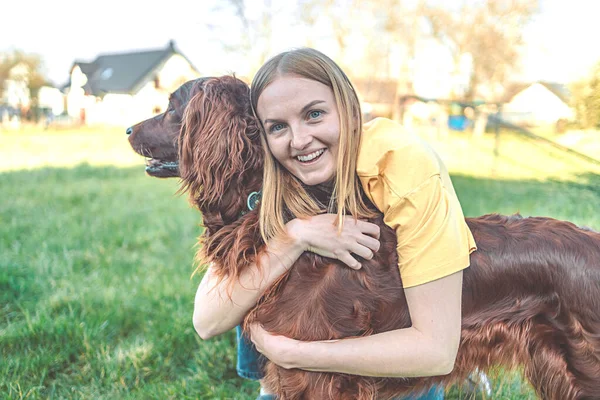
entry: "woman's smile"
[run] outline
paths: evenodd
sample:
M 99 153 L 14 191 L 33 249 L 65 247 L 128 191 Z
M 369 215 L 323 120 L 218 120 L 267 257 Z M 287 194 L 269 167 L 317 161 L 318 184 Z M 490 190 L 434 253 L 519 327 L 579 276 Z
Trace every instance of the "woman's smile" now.
M 296 158 L 301 164 L 306 165 L 311 165 L 315 164 L 318 160 L 320 160 L 326 149 L 321 149 L 310 153 L 303 155 L 296 156 Z
M 306 185 L 316 185 L 328 181 L 335 175 L 337 154 L 339 146 L 339 114 L 332 90 L 327 86 L 319 82 L 294 75 L 284 75 L 277 78 L 266 87 L 258 101 L 257 111 L 266 133 L 266 140 L 273 157 L 287 170 Z

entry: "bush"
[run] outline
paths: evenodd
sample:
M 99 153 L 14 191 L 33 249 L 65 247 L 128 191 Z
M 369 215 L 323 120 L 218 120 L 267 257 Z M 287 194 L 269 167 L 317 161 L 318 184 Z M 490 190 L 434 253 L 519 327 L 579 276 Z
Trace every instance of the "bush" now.
M 572 92 L 572 105 L 575 110 L 577 119 L 581 127 L 586 128 L 595 128 L 600 127 L 600 61 L 593 69 L 591 74 L 587 79 L 574 83 L 571 88 Z

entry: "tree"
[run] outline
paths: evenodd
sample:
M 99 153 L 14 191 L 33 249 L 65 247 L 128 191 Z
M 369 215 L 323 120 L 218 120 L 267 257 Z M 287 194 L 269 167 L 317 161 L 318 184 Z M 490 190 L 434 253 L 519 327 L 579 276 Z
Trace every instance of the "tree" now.
M 272 22 L 277 11 L 273 7 L 272 0 L 261 0 L 259 5 L 255 0 L 250 6 L 250 0 L 229 0 L 222 2 L 218 2 L 212 9 L 212 16 L 219 15 L 218 19 L 222 22 L 224 18 L 234 18 L 227 23 L 218 25 L 208 24 L 225 51 L 234 54 L 243 54 L 244 58 L 247 63 L 247 72 L 253 73 L 265 62 L 272 49 Z M 227 42 L 225 38 L 231 38 L 230 32 L 224 32 L 223 29 L 231 30 L 232 25 L 240 29 L 236 40 Z
M 470 80 L 467 91 L 464 95 L 464 100 L 473 101 L 480 84 L 491 86 L 505 84 L 510 75 L 519 65 L 520 56 L 519 51 L 523 41 L 523 28 L 530 20 L 538 8 L 538 0 L 496 0 L 470 1 L 464 0 L 460 8 L 455 10 L 438 6 L 423 4 L 422 9 L 423 16 L 428 20 L 432 34 L 449 47 L 452 53 L 457 71 L 464 56 L 470 55 L 472 62 Z
M 571 86 L 572 98 L 572 105 L 575 110 L 577 119 L 580 125 L 584 128 L 596 128 L 600 127 L 600 61 L 592 70 L 591 74 L 588 78 L 575 83 Z
M 352 37 L 359 32 L 364 32 L 360 17 L 366 10 L 365 5 L 369 2 L 364 0 L 308 0 L 299 4 L 299 9 L 300 23 L 304 25 L 307 29 L 307 45 L 312 46 L 315 41 L 321 39 L 314 36 L 315 27 L 319 25 L 322 27 L 327 26 L 329 32 L 322 30 L 332 38 L 337 46 L 338 54 L 337 58 L 340 63 L 344 64 L 350 46 L 356 44 Z
M 4 93 L 6 81 L 10 79 L 25 81 L 29 90 L 33 106 L 37 105 L 38 96 L 40 88 L 48 83 L 43 71 L 43 63 L 41 59 L 38 55 L 25 53 L 19 50 L 15 50 L 11 53 L 4 53 L 0 54 L 0 93 Z M 11 71 L 20 64 L 25 65 L 25 72 L 16 76 L 11 76 Z
M 0 94 L 3 94 L 5 89 L 6 80 L 8 80 L 10 72 L 15 65 L 12 59 L 10 54 L 0 53 Z

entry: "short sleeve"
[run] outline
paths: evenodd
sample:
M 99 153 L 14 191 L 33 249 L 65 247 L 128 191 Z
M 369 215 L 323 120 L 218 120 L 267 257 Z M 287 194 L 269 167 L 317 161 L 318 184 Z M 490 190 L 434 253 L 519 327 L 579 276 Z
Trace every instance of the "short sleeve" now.
M 467 224 L 447 170 L 439 155 L 423 140 L 393 121 L 379 118 L 364 125 L 357 168 L 357 174 L 369 199 L 384 214 L 384 222 L 396 231 L 398 242 L 399 269 L 405 287 L 417 286 L 449 275 L 468 267 L 470 263 L 470 253 L 476 249 L 475 241 Z
M 437 174 L 428 178 L 412 191 L 398 198 L 391 204 L 384 214 L 384 222 L 396 231 L 398 242 L 397 248 L 400 272 L 405 287 L 415 286 L 438 279 L 467 268 L 470 263 L 470 253 L 476 249 L 475 241 L 465 221 L 461 207 L 453 189 L 448 190 L 445 186 L 442 175 Z

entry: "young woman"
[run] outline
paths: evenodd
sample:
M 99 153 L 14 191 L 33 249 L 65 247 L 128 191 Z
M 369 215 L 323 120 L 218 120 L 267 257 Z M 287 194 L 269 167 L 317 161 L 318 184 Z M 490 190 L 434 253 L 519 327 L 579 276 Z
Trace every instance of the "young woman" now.
M 445 166 L 431 148 L 390 120 L 377 119 L 362 126 L 359 102 L 351 83 L 341 69 L 328 57 L 314 49 L 299 49 L 280 54 L 269 60 L 257 73 L 252 83 L 251 98 L 253 109 L 263 128 L 262 138 L 266 153 L 260 217 L 261 231 L 269 252 L 259 260 L 263 274 L 255 273 L 256 267 L 241 277 L 229 300 L 208 270 L 198 289 L 195 303 L 194 322 L 199 335 L 205 338 L 227 331 L 239 323 L 260 297 L 261 293 L 293 265 L 302 252 L 307 251 L 338 259 L 352 268 L 361 268 L 354 255 L 369 259 L 379 247 L 377 226 L 357 219 L 370 214 L 363 200 L 363 194 L 383 213 L 385 223 L 397 231 L 399 266 L 413 325 L 408 328 L 365 337 L 323 342 L 301 342 L 288 338 L 271 335 L 259 326 L 252 327 L 252 340 L 259 352 L 281 367 L 372 376 L 405 377 L 449 374 L 453 367 L 460 338 L 462 270 L 469 266 L 469 254 L 476 248 Z M 239 371 L 249 377 L 260 378 L 260 363 L 246 342 L 241 339 Z M 322 207 L 306 189 L 315 187 L 329 193 L 328 213 L 320 214 Z M 443 391 L 435 389 L 419 398 L 443 398 Z

